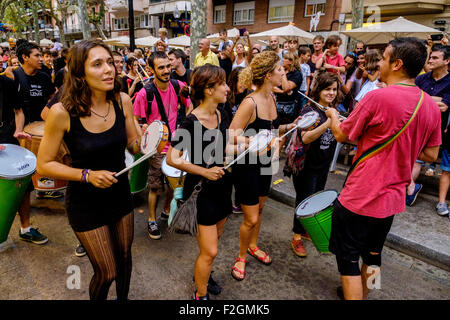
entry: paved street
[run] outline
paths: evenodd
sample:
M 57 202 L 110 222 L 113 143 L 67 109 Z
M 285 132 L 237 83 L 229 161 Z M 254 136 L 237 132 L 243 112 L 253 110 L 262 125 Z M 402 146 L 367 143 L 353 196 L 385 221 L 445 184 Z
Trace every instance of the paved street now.
M 222 294 L 211 299 L 232 300 L 254 299 L 259 300 L 297 300 L 310 299 L 315 300 L 336 299 L 335 290 L 340 283 L 334 256 L 326 254 L 319 254 L 310 242 L 305 242 L 309 257 L 302 259 L 293 254 L 290 245 L 293 208 L 269 199 L 265 208 L 260 237 L 260 246 L 269 251 L 274 261 L 271 266 L 265 266 L 249 256 L 245 281 L 237 282 L 230 276 L 230 269 L 238 251 L 238 233 L 242 214 L 232 214 L 225 227 L 214 269 L 214 277 L 223 287 Z M 51 239 L 44 247 L 26 243 L 18 239 L 19 218 L 15 219 L 10 235 L 10 247 L 0 253 L 0 299 L 32 299 L 58 299 L 69 300 L 88 299 L 88 285 L 93 272 L 87 257 L 78 258 L 73 254 L 77 241 L 68 223 L 61 201 L 33 201 L 34 206 L 50 205 L 53 209 L 32 207 L 32 223 Z M 146 232 L 147 204 L 141 199 L 135 211 L 135 236 L 133 246 L 133 270 L 129 298 L 139 300 L 190 299 L 193 288 L 192 278 L 194 261 L 198 250 L 195 239 L 186 235 L 167 233 L 164 227 L 162 240 L 150 240 Z M 368 298 L 373 299 L 427 299 L 448 300 L 450 296 L 450 273 L 385 247 L 380 290 L 374 290 Z M 81 271 L 81 289 L 68 290 L 66 284 L 69 275 L 67 271 L 70 266 L 78 266 Z M 113 283 L 109 297 L 114 300 L 115 292 Z

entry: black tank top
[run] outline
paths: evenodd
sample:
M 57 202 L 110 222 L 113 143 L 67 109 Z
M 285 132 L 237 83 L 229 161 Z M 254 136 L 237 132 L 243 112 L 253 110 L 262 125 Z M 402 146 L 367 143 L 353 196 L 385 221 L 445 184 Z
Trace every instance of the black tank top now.
M 125 167 L 125 155 L 124 151 L 126 147 L 127 141 L 125 126 L 125 117 L 117 102 L 113 100 L 113 105 L 116 118 L 112 127 L 104 132 L 96 133 L 92 133 L 85 129 L 81 122 L 79 117 L 70 117 L 70 131 L 64 134 L 64 140 L 70 152 L 72 168 L 87 168 L 93 170 L 107 170 L 117 172 Z
M 245 128 L 244 136 L 250 137 L 255 135 L 264 129 L 269 130 L 278 129 L 280 123 L 278 115 L 274 120 L 261 119 L 258 115 L 258 108 L 256 102 L 253 97 L 249 96 L 248 98 L 253 99 L 256 116 L 255 120 L 252 123 L 248 124 L 246 130 Z M 248 154 L 245 158 L 245 163 L 249 165 L 254 165 L 267 167 L 270 166 L 270 159 L 272 155 L 271 150 L 267 154 L 257 157 L 256 161 L 255 163 L 255 159 L 250 159 L 253 155 Z M 272 94 L 272 99 L 274 100 L 275 106 L 276 104 L 275 98 Z
M 117 178 L 118 182 L 105 189 L 95 187 L 89 183 L 82 183 L 78 181 L 69 181 L 66 193 L 66 209 L 70 224 L 76 232 L 83 232 L 113 223 L 122 217 L 132 212 L 133 207 L 129 183 L 127 174 L 123 174 Z M 125 126 L 125 117 L 123 112 L 116 101 L 112 101 L 116 118 L 112 127 L 104 132 L 92 133 L 85 129 L 81 122 L 79 117 L 70 117 L 70 131 L 64 134 L 64 140 L 70 152 L 72 167 L 81 169 L 106 170 L 117 173 L 125 167 L 125 150 L 127 142 L 127 136 Z

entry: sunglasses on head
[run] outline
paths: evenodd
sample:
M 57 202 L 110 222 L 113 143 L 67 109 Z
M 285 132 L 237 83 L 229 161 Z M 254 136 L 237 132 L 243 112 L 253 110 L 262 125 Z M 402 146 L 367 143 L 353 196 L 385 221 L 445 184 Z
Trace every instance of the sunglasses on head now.
M 357 58 L 357 57 L 356 53 L 353 52 L 349 52 L 348 54 L 356 58 Z

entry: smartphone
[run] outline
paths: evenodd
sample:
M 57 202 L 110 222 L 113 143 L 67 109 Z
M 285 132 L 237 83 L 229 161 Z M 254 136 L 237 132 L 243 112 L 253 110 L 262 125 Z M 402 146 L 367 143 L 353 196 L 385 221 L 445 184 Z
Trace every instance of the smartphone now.
M 243 29 L 239 29 L 239 34 L 241 37 L 245 35 L 243 34 L 247 31 L 246 28 L 241 28 Z
M 435 35 L 431 35 L 431 40 L 434 41 L 439 41 L 443 38 L 443 34 L 433 34 Z

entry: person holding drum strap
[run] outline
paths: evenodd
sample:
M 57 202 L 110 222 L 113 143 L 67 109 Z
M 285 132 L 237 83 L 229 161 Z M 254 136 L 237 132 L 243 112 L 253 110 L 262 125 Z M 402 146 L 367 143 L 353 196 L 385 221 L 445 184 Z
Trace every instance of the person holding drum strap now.
M 181 93 L 186 94 L 190 91 L 190 96 L 196 107 L 186 118 L 178 130 L 173 140 L 173 147 L 170 147 L 167 157 L 168 164 L 181 170 L 187 172 L 184 185 L 183 196 L 184 200 L 188 199 L 201 179 L 205 178 L 200 192 L 197 199 L 197 211 L 198 233 L 197 240 L 200 251 L 195 263 L 194 277 L 197 290 L 194 291 L 194 300 L 209 300 L 207 290 L 211 292 L 210 286 L 215 284 L 214 280 L 210 277 L 212 266 L 218 250 L 218 241 L 228 216 L 232 211 L 232 204 L 231 200 L 232 186 L 231 175 L 223 170 L 224 161 L 223 157 L 226 145 L 226 131 L 230 123 L 227 113 L 217 108 L 218 104 L 225 102 L 229 91 L 226 81 L 225 71 L 217 66 L 205 65 L 194 70 L 191 75 L 190 90 L 185 86 Z M 188 152 L 190 163 L 182 158 L 182 152 Z
M 148 64 L 155 77 L 154 82 L 145 85 L 138 93 L 135 99 L 133 106 L 135 116 L 139 119 L 145 119 L 146 124 L 150 124 L 156 120 L 167 121 L 166 125 L 173 136 L 177 126 L 177 118 L 179 113 L 182 115 L 181 108 L 185 108 L 186 114 L 189 110 L 190 104 L 190 100 L 180 96 L 181 105 L 179 104 L 178 95 L 170 80 L 171 66 L 168 56 L 163 52 L 153 52 L 148 60 Z M 149 216 L 147 229 L 149 237 L 154 240 L 161 239 L 161 233 L 156 218 L 156 209 L 158 200 L 158 196 L 162 194 L 164 190 L 164 176 L 161 169 L 162 161 L 169 147 L 169 142 L 160 154 L 156 154 L 150 158 L 149 183 L 150 190 L 148 197 Z M 170 202 L 173 196 L 170 188 L 167 188 L 164 203 L 164 212 L 161 213 L 161 220 L 167 220 L 170 212 Z M 153 97 L 148 96 L 152 91 L 151 86 L 156 86 Z M 158 105 L 158 97 L 155 96 L 157 92 L 160 96 L 162 105 Z M 185 83 L 178 81 L 179 87 L 185 87 Z
M 422 70 L 427 56 L 426 49 L 422 42 L 415 38 L 398 38 L 389 43 L 380 62 L 380 81 L 385 82 L 387 87 L 369 92 L 344 122 L 340 122 L 338 112 L 331 107 L 325 112 L 331 120 L 331 128 L 337 142 L 357 141 L 357 151 L 354 162 L 359 164 L 349 174 L 344 187 L 335 203 L 331 226 L 330 251 L 335 254 L 339 271 L 341 275 L 342 289 L 337 291 L 346 299 L 364 299 L 374 286 L 373 280 L 380 279 L 381 254 L 386 237 L 391 227 L 394 215 L 405 210 L 406 187 L 410 183 L 412 169 L 416 159 L 431 162 L 436 160 L 441 142 L 440 119 L 440 111 L 433 99 L 414 85 L 414 79 Z M 359 267 L 360 255 L 363 261 L 361 271 Z M 377 153 L 372 152 L 377 145 Z M 366 155 L 359 160 L 362 154 Z
M 305 199 L 311 195 L 319 191 L 324 190 L 327 180 L 329 167 L 333 157 L 336 146 L 336 142 L 330 128 L 331 121 L 327 117 L 325 113 L 313 103 L 309 103 L 301 110 L 300 116 L 312 111 L 319 115 L 319 122 L 309 129 L 301 131 L 301 139 L 304 146 L 309 145 L 306 150 L 304 168 L 297 175 L 293 175 L 292 179 L 296 193 L 295 208 Z M 340 91 L 340 84 L 338 75 L 326 72 L 325 68 L 317 71 L 318 73 L 313 88 L 311 88 L 311 96 L 313 100 L 325 107 L 335 107 L 340 99 L 338 95 Z M 294 234 L 291 245 L 295 254 L 304 258 L 307 254 L 303 244 L 302 237 L 310 240 L 309 236 L 298 219 L 294 215 L 293 230 Z
M 30 135 L 23 132 L 25 125 L 35 121 L 43 121 L 42 113 L 45 109 L 45 106 L 55 89 L 49 76 L 41 71 L 42 65 L 42 56 L 40 47 L 27 41 L 22 41 L 18 44 L 16 53 L 22 66 L 12 73 L 13 79 L 15 83 L 16 92 L 18 92 L 19 100 L 18 108 L 15 110 L 16 126 L 14 137 L 18 139 L 31 139 Z M 19 209 L 19 213 L 21 224 L 21 229 L 19 232 L 19 239 L 37 244 L 45 244 L 48 240 L 47 236 L 40 233 L 37 228 L 31 228 L 30 221 L 30 213 L 31 193 L 33 190 L 33 184 L 30 184 Z M 64 195 L 60 192 L 36 192 L 37 198 L 58 198 Z
M 297 120 L 293 123 L 280 126 L 276 109 L 275 97 L 272 92 L 273 88 L 281 85 L 282 78 L 284 71 L 280 63 L 280 58 L 274 51 L 267 51 L 259 54 L 253 59 L 250 65 L 240 73 L 239 80 L 245 87 L 250 88 L 253 83 L 257 87 L 256 91 L 245 98 L 240 105 L 230 127 L 230 137 L 247 136 L 254 135 L 263 129 L 270 130 L 279 128 L 281 134 L 296 126 Z M 231 272 L 232 276 L 239 281 L 244 279 L 247 252 L 265 265 L 271 264 L 272 260 L 269 254 L 260 249 L 257 244 L 261 221 L 261 215 L 265 201 L 269 193 L 272 179 L 271 156 L 267 155 L 254 160 L 254 157 L 246 157 L 244 164 L 238 162 L 232 169 L 238 178 L 235 185 L 244 215 L 243 221 L 240 227 L 240 251 Z M 281 142 L 277 137 L 276 145 Z M 274 148 L 276 152 L 279 145 Z M 231 143 L 237 143 L 233 139 Z
M 131 250 L 134 231 L 134 219 L 132 199 L 127 175 L 122 175 L 116 179 L 113 175 L 125 167 L 125 147 L 132 153 L 139 152 L 140 140 L 134 121 L 131 101 L 127 94 L 120 93 L 120 83 L 117 76 L 111 51 L 101 40 L 82 40 L 69 51 L 68 70 L 64 85 L 62 102 L 52 106 L 47 117 L 44 135 L 38 154 L 37 169 L 41 174 L 69 181 L 66 196 L 66 207 L 70 225 L 86 251 L 94 270 L 89 289 L 89 295 L 92 300 L 106 300 L 111 282 L 116 280 L 116 291 L 118 300 L 127 300 L 132 269 Z M 71 153 L 71 167 L 55 161 L 58 149 L 63 139 Z

